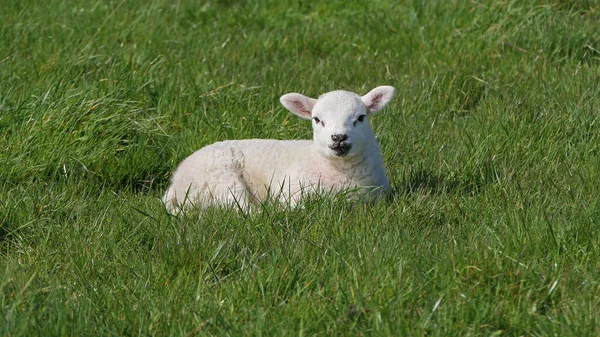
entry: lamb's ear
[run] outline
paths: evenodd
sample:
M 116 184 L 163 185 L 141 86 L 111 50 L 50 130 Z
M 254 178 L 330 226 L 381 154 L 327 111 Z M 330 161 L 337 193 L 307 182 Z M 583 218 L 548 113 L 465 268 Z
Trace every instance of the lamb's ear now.
M 390 102 L 393 97 L 395 93 L 395 88 L 390 86 L 380 86 L 370 91 L 370 92 L 365 95 L 361 97 L 362 102 L 366 105 L 369 115 L 382 109 Z
M 312 119 L 312 110 L 317 100 L 297 93 L 289 93 L 284 95 L 279 100 L 286 109 L 302 118 L 307 119 Z

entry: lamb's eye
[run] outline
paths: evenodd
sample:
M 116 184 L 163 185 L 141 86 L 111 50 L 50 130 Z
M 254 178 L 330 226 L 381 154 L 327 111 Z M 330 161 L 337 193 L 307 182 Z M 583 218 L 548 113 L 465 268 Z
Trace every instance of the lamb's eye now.
M 324 122 L 319 119 L 320 118 L 314 117 L 313 116 L 313 121 L 314 119 L 315 123 L 320 124 L 323 126 L 324 126 Z
M 367 116 L 365 115 L 360 115 L 357 119 L 357 120 L 353 122 L 353 126 L 355 126 L 357 122 L 363 122 L 365 117 Z

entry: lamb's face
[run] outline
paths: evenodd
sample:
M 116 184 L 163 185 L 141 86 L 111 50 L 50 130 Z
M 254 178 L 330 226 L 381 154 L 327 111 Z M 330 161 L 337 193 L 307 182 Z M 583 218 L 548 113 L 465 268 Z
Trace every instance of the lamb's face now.
M 375 138 L 368 122 L 367 109 L 359 96 L 353 93 L 344 91 L 334 91 L 321 96 L 317 101 L 312 111 L 312 115 L 313 137 L 315 144 L 324 156 L 329 157 L 351 157 L 363 152 L 365 145 L 371 140 Z
M 368 117 L 386 106 L 393 97 L 395 89 L 389 86 L 382 86 L 374 89 L 363 97 L 354 93 L 345 91 L 334 91 L 323 95 L 317 100 L 295 93 L 287 94 L 281 97 L 280 101 L 290 111 L 305 119 L 312 119 L 314 143 L 323 155 L 330 158 L 343 158 L 355 156 L 362 153 L 370 142 L 374 142 L 375 138 L 368 122 Z

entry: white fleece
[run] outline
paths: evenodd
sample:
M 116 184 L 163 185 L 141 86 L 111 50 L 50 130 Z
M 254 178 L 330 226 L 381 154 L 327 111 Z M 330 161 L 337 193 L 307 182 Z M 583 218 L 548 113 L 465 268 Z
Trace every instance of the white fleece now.
M 170 213 L 175 214 L 190 207 L 204 207 L 215 204 L 238 207 L 244 210 L 252 204 L 260 203 L 269 195 L 293 206 L 306 194 L 322 192 L 335 192 L 350 188 L 365 187 L 354 193 L 371 200 L 391 190 L 385 171 L 379 145 L 368 122 L 368 116 L 381 109 L 391 100 L 394 94 L 394 87 L 384 86 L 374 89 L 363 97 L 347 91 L 336 91 L 325 94 L 317 100 L 295 93 L 287 94 L 281 97 L 282 104 L 290 111 L 305 119 L 313 119 L 313 140 L 274 140 L 258 139 L 222 141 L 207 146 L 195 152 L 183 161 L 173 174 L 172 183 L 162 200 Z

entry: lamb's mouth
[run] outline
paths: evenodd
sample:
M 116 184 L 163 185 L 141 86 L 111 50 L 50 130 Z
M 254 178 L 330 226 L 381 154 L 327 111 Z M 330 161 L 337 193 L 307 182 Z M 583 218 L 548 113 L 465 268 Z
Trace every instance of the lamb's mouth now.
M 350 151 L 352 147 L 352 145 L 345 142 L 340 142 L 342 143 L 335 143 L 328 146 L 330 149 L 334 151 L 336 156 L 341 157 L 343 157 L 347 155 Z

